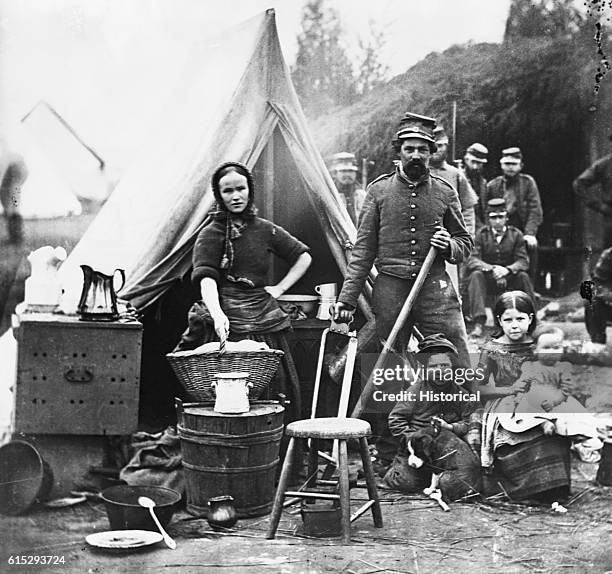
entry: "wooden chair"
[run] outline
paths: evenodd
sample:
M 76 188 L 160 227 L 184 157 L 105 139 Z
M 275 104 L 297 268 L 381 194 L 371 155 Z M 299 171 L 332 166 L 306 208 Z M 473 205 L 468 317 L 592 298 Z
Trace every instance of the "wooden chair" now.
M 305 499 L 339 500 L 341 512 L 342 540 L 347 543 L 351 541 L 351 523 L 370 509 L 372 514 L 375 526 L 379 528 L 383 526 L 382 516 L 367 438 L 372 434 L 369 422 L 354 418 L 346 418 L 356 355 L 357 340 L 355 331 L 349 331 L 349 325 L 336 324 L 332 322 L 331 326 L 323 331 L 313 394 L 311 419 L 295 421 L 287 425 L 285 433 L 290 438 L 273 504 L 267 538 L 274 539 L 285 503 L 285 497 L 293 497 L 289 504 Z M 343 334 L 349 337 L 347 359 L 342 385 L 338 413 L 338 417 L 328 417 L 316 418 L 316 414 L 326 338 L 329 331 Z M 350 438 L 358 440 L 369 500 L 351 516 L 350 511 L 349 473 L 348 465 L 347 442 Z M 309 439 L 310 445 L 308 460 L 308 478 L 305 485 L 309 490 L 286 491 L 294 455 L 295 443 L 297 439 Z M 337 465 L 339 473 L 338 484 L 338 493 L 320 492 L 313 489 L 319 484 L 329 484 L 329 465 L 321 480 L 317 479 L 319 455 Z M 321 440 L 334 440 L 334 457 L 319 452 L 318 445 Z

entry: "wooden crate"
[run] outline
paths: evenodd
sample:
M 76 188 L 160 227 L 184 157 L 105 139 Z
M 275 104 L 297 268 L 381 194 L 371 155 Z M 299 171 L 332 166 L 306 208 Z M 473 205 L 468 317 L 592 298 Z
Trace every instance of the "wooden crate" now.
M 15 392 L 15 431 L 25 433 L 91 435 L 107 435 L 128 434 L 136 430 L 138 416 L 142 331 L 142 324 L 136 321 L 126 323 L 81 321 L 76 317 L 48 314 L 24 314 L 18 316 L 16 335 L 18 344 L 17 373 Z

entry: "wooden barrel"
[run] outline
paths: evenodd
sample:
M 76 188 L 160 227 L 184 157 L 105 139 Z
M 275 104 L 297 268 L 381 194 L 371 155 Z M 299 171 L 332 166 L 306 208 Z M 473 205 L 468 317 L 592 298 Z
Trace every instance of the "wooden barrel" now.
M 177 404 L 178 431 L 180 439 L 185 480 L 187 511 L 197 516 L 206 516 L 208 511 L 208 498 L 231 494 L 239 517 L 261 516 L 270 512 L 275 492 L 275 480 L 276 468 L 279 461 L 279 447 L 283 432 L 284 407 L 276 403 L 257 401 L 246 414 L 223 414 L 214 411 L 212 404 Z

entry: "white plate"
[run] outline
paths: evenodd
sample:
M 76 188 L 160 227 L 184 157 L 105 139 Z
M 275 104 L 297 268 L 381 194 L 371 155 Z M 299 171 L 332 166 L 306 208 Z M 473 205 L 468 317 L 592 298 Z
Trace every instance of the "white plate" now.
M 130 549 L 138 548 L 155 544 L 163 540 L 163 536 L 157 532 L 138 530 L 117 530 L 115 531 L 108 531 L 91 534 L 85 537 L 86 542 L 92 546 L 99 548 L 115 550 Z

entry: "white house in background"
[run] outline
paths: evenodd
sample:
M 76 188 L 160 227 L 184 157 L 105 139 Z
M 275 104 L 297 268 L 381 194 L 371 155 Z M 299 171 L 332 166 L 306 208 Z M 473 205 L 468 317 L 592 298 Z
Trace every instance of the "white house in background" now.
M 41 100 L 21 119 L 22 124 L 39 146 L 39 148 L 61 173 L 62 177 L 71 188 L 74 194 L 79 198 L 99 202 L 105 201 L 111 192 L 114 184 L 108 174 L 108 167 L 100 155 L 87 143 L 58 111 L 48 103 Z

